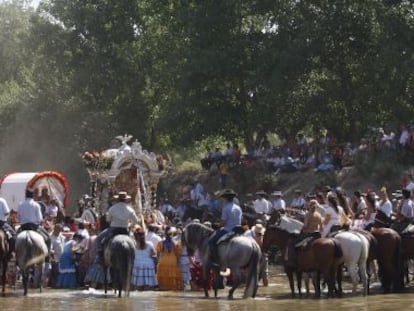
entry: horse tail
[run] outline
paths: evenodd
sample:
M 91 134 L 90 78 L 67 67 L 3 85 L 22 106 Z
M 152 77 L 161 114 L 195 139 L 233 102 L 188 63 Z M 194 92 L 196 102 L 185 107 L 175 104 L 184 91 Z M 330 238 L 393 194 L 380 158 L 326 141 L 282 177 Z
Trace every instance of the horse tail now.
M 119 290 L 119 298 L 123 287 L 127 296 L 129 295 L 129 287 L 131 279 L 132 270 L 135 257 L 135 247 L 126 240 L 121 241 L 117 241 L 117 243 L 113 243 L 111 249 L 111 260 L 114 279 L 113 281 L 118 283 L 113 285 Z
M 246 286 L 244 294 L 244 298 L 252 297 L 253 299 L 256 295 L 256 294 L 258 286 L 258 274 L 262 269 L 261 267 L 259 271 L 259 266 L 261 262 L 261 251 L 259 246 L 255 243 L 253 243 L 253 248 L 251 257 L 247 266 L 246 285 Z
M 26 259 L 29 259 L 25 262 L 24 267 L 24 269 L 39 263 L 43 261 L 47 255 L 48 251 L 46 244 L 44 243 L 38 246 L 40 248 L 40 252 L 34 252 L 34 255 L 33 252 L 33 247 L 34 247 L 36 246 L 36 242 L 33 238 L 33 236 L 29 233 L 31 232 L 27 230 L 26 239 L 28 245 L 32 244 L 32 247 L 26 247 Z M 42 241 L 43 241 L 43 237 L 39 235 Z

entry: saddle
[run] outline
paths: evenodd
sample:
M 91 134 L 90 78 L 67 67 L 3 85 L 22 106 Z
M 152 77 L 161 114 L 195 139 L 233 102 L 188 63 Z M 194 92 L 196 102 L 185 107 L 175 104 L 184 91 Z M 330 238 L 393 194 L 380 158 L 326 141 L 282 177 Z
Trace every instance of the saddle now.
M 331 238 L 335 237 L 338 233 L 349 231 L 349 225 L 342 226 L 338 225 L 334 225 L 333 227 L 332 225 L 330 232 L 327 236 L 327 237 Z
M 391 227 L 394 230 L 400 234 L 406 236 L 414 234 L 414 225 L 408 222 L 394 222 Z
M 311 242 L 319 238 L 321 238 L 321 233 L 319 232 L 315 232 L 307 234 L 306 234 L 302 237 L 300 239 L 295 245 L 295 248 L 300 248 L 304 250 L 308 250 L 306 249 L 310 248 Z
M 221 237 L 218 240 L 216 244 L 217 245 L 222 244 L 220 243 L 228 242 L 234 237 L 237 235 L 235 232 L 231 231 L 232 232 L 229 232 L 225 234 Z

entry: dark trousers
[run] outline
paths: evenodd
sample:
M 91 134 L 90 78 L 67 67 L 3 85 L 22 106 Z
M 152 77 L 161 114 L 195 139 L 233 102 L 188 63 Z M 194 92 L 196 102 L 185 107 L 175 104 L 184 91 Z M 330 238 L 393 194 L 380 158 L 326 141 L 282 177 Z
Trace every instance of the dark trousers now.
M 210 253 L 212 261 L 217 263 L 219 258 L 218 257 L 218 250 L 217 243 L 219 239 L 223 236 L 229 232 L 224 229 L 219 229 L 210 237 L 208 243 L 210 251 Z

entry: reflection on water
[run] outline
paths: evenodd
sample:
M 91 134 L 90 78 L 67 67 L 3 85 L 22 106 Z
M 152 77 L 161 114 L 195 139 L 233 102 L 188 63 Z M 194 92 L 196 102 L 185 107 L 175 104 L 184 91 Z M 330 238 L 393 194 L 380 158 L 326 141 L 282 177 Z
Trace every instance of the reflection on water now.
M 161 310 L 202 311 L 234 311 L 272 311 L 313 310 L 358 311 L 404 309 L 406 310 L 414 308 L 413 291 L 409 293 L 388 295 L 376 294 L 366 297 L 352 297 L 347 293 L 343 299 L 291 299 L 289 293 L 286 277 L 273 269 L 270 280 L 271 284 L 268 288 L 260 287 L 257 298 L 245 300 L 240 299 L 243 289 L 236 291 L 236 299 L 230 301 L 226 299 L 227 291 L 219 291 L 220 299 L 203 299 L 203 292 L 132 292 L 130 298 L 116 298 L 111 291 L 106 296 L 103 291 L 91 290 L 53 290 L 47 289 L 41 294 L 38 290 L 30 289 L 28 297 L 23 297 L 23 289 L 9 290 L 4 298 L 0 297 L 1 311 L 9 311 L 20 310 L 35 311 L 48 309 L 56 311 L 71 311 L 75 310 L 86 311 L 103 311 L 122 310 L 145 311 Z

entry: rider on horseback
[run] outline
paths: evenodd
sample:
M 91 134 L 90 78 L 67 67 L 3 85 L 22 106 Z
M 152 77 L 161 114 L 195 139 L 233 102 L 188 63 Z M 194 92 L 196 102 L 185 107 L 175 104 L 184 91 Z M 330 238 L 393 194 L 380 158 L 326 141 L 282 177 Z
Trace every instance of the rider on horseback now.
M 38 232 L 44 239 L 50 254 L 50 250 L 51 242 L 50 237 L 47 231 L 41 226 L 40 226 L 43 221 L 42 211 L 40 204 L 33 199 L 34 191 L 31 189 L 27 189 L 25 193 L 25 200 L 19 204 L 18 209 L 18 218 L 21 224 L 20 231 L 27 230 L 32 230 Z M 46 257 L 46 262 L 49 262 L 49 257 Z
M 241 226 L 242 212 L 241 207 L 234 203 L 234 199 L 237 195 L 234 191 L 230 189 L 226 189 L 220 193 L 220 197 L 224 199 L 225 203 L 222 210 L 220 227 L 222 227 L 212 235 L 209 240 L 208 243 L 210 250 L 211 261 L 219 266 L 218 249 L 217 243 L 221 237 L 230 232 L 234 231 L 235 228 L 240 228 Z
M 103 258 L 105 243 L 114 237 L 115 235 L 122 234 L 128 235 L 128 228 L 130 220 L 134 224 L 139 224 L 139 219 L 137 215 L 134 210 L 129 206 L 128 202 L 131 197 L 125 191 L 121 191 L 116 195 L 112 198 L 118 199 L 118 202 L 110 207 L 106 215 L 106 220 L 110 223 L 110 227 L 101 232 L 97 238 L 97 254 L 101 263 L 103 260 Z
M 3 198 L 0 197 L 0 229 L 2 230 L 7 234 L 9 243 L 9 256 L 14 251 L 15 239 L 15 231 L 11 225 L 7 222 L 7 220 L 10 214 L 10 210 L 8 206 L 7 201 Z
M 403 199 L 401 203 L 401 207 L 397 214 L 396 215 L 397 220 L 398 221 L 393 224 L 392 228 L 399 233 L 402 233 L 412 222 L 414 218 L 414 204 L 412 200 L 411 199 L 411 191 L 407 189 L 403 189 L 402 191 Z

